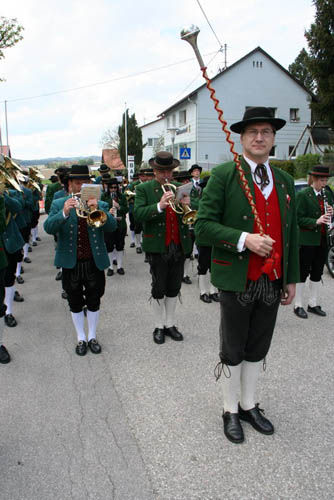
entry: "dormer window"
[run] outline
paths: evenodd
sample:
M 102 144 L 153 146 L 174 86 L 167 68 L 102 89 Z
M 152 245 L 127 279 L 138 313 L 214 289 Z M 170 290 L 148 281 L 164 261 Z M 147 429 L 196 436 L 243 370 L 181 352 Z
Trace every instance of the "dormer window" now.
M 290 108 L 290 122 L 298 122 L 300 120 L 299 115 L 299 108 Z

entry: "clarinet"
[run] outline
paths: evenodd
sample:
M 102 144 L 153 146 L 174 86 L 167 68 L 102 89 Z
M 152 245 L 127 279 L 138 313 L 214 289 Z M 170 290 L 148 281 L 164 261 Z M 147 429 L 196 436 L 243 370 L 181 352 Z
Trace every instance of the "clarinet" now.
M 111 193 L 111 197 L 113 201 L 112 205 L 114 209 L 114 201 L 117 201 L 117 197 L 116 193 Z M 115 209 L 115 214 L 114 216 L 116 220 L 117 218 L 118 212 L 116 208 Z

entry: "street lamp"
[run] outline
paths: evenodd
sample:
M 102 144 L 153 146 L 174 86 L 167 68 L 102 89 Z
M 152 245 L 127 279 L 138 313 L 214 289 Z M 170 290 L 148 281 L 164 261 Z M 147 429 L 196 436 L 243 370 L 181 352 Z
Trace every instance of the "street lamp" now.
M 177 127 L 171 127 L 173 128 L 168 128 L 167 130 L 170 134 L 171 135 L 172 149 L 172 154 L 174 158 L 174 145 L 176 132 L 179 130 Z

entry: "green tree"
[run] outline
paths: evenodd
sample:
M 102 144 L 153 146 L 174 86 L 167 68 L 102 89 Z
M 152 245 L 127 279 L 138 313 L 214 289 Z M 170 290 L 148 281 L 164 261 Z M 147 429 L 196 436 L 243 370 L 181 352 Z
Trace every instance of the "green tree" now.
M 82 165 L 94 165 L 94 159 L 92 158 L 84 158 L 79 160 L 78 160 L 77 164 Z
M 5 55 L 3 49 L 9 48 L 13 46 L 18 42 L 23 39 L 22 32 L 24 28 L 18 24 L 17 19 L 9 19 L 2 16 L 0 18 L 0 60 L 4 59 Z M 1 78 L 0 81 L 4 81 Z
M 137 166 L 141 165 L 143 152 L 142 132 L 138 126 L 134 113 L 130 117 L 128 114 L 128 110 L 126 110 L 127 116 L 127 135 L 128 155 L 135 155 L 135 165 Z M 122 125 L 118 126 L 119 146 L 119 151 L 123 164 L 126 165 L 125 150 L 125 113 L 123 113 L 122 120 Z
M 310 72 L 309 64 L 310 62 L 310 57 L 304 47 L 300 52 L 297 57 L 293 63 L 289 65 L 288 69 L 290 73 L 306 87 L 310 92 L 314 92 L 315 88 L 315 82 Z
M 333 128 L 334 126 L 334 4 L 333 0 L 313 0 L 316 9 L 315 20 L 311 25 L 309 30 L 305 31 L 305 36 L 308 42 L 310 57 L 309 65 L 310 71 L 316 83 L 318 101 L 311 104 L 311 108 L 320 119 L 326 122 Z

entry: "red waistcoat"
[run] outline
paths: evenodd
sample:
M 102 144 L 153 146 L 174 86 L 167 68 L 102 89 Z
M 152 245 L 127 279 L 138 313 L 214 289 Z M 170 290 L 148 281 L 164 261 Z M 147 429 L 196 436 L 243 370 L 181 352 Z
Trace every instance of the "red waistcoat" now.
M 177 215 L 172 208 L 168 205 L 166 209 L 166 228 L 165 241 L 165 245 L 168 246 L 173 242 L 177 245 L 181 244 L 180 243 L 180 239 L 178 223 L 178 219 Z
M 280 208 L 275 185 L 274 185 L 271 193 L 267 200 L 265 198 L 260 190 L 254 182 L 256 207 L 265 233 L 271 237 L 275 242 L 273 246 L 273 254 L 277 255 L 274 266 L 269 275 L 270 281 L 280 278 L 282 275 L 282 233 Z M 251 251 L 249 262 L 247 278 L 250 280 L 258 280 L 262 273 L 261 269 L 266 259 L 252 252 Z M 260 233 L 256 223 L 254 222 L 253 233 Z

